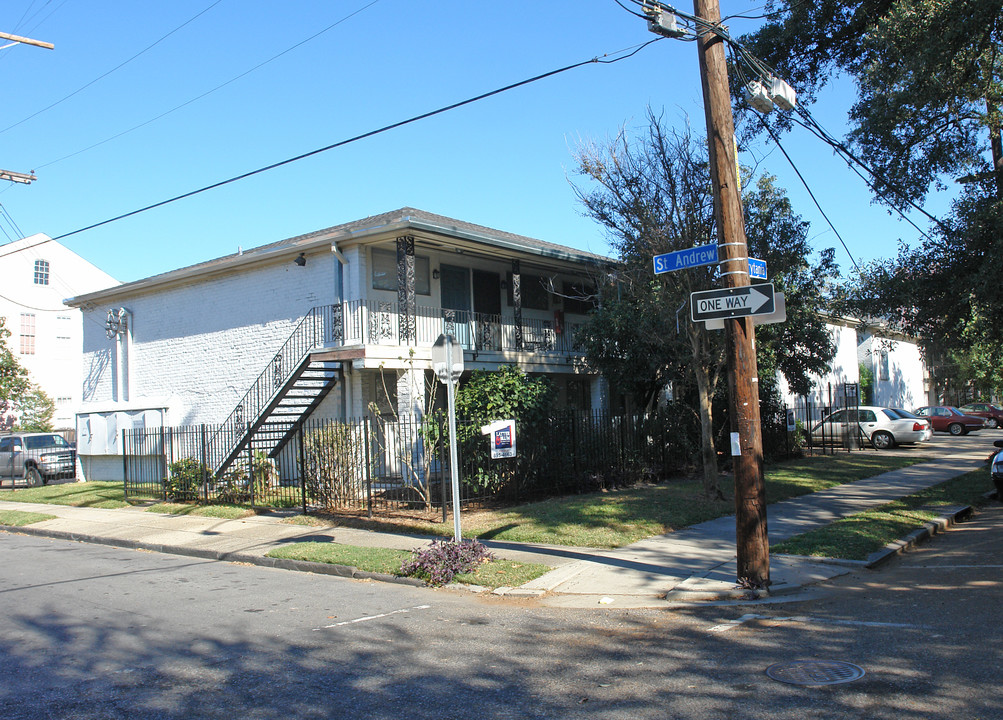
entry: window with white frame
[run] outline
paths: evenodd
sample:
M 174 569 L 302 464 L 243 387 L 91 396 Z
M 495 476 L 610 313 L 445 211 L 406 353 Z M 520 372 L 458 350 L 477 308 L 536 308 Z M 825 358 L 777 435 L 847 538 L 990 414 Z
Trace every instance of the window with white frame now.
M 49 285 L 49 261 L 39 259 L 34 262 L 34 284 L 43 285 Z
M 20 340 L 20 354 L 25 355 L 35 355 L 35 314 L 22 313 L 20 316 L 21 325 Z

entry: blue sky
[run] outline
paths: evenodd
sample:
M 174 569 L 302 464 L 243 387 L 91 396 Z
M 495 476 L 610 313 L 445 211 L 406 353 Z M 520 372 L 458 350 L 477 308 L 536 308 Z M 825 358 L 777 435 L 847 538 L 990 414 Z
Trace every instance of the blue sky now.
M 483 6 L 465 2 L 341 1 L 181 0 L 165 3 L 8 0 L 0 10 L 0 30 L 54 43 L 54 51 L 22 45 L 0 51 L 0 73 L 8 100 L 0 117 L 0 169 L 37 173 L 32 185 L 0 183 L 0 203 L 13 223 L 0 219 L 0 241 L 40 232 L 55 237 L 288 158 L 565 66 L 638 46 L 656 37 L 612 0 L 593 0 L 577 4 L 519 1 Z M 608 252 L 603 228 L 583 216 L 568 180 L 575 180 L 573 152 L 577 143 L 643 127 L 646 106 L 661 110 L 674 122 L 689 121 L 702 134 L 704 126 L 695 44 L 665 39 L 618 63 L 591 64 L 269 172 L 61 240 L 66 245 L 121 281 L 128 281 L 404 206 L 409 206 L 598 253 Z M 899 238 L 913 244 L 919 232 L 871 203 L 868 189 L 825 144 L 797 131 L 782 142 L 858 262 L 894 255 Z M 741 160 L 779 177 L 798 213 L 811 222 L 815 248 L 836 247 L 840 266 L 850 269 L 849 259 L 779 151 L 765 144 Z M 811 110 L 828 131 L 841 137 L 853 89 L 839 84 Z M 728 14 L 760 10 L 758 2 L 723 2 Z M 755 21 L 735 20 L 729 24 L 735 36 L 755 28 Z M 286 50 L 280 58 L 247 72 Z

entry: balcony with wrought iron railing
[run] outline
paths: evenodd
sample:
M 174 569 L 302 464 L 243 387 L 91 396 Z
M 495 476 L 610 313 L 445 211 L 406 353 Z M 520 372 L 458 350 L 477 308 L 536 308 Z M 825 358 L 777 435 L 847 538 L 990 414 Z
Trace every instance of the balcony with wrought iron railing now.
M 513 352 L 579 355 L 584 353 L 575 338 L 583 323 L 573 321 L 557 324 L 552 320 L 524 317 L 518 324 L 512 316 L 446 309 L 430 306 L 417 306 L 413 315 L 403 314 L 398 303 L 378 300 L 355 300 L 330 306 L 330 331 L 327 346 L 389 345 L 398 346 L 431 347 L 441 334 L 451 335 L 465 350 L 481 352 Z

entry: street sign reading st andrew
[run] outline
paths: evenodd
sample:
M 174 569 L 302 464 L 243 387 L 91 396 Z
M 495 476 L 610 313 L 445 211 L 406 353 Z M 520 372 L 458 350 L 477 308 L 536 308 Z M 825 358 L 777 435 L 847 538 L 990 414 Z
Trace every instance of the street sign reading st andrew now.
M 775 309 L 774 290 L 773 283 L 768 283 L 698 292 L 691 293 L 691 317 L 694 322 L 718 318 L 728 318 L 773 313 Z

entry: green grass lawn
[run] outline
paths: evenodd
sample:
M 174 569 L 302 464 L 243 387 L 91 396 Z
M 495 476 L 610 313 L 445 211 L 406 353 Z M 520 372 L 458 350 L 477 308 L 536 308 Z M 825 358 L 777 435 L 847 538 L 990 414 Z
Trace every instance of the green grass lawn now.
M 380 548 L 366 548 L 332 543 L 302 542 L 282 546 L 269 552 L 268 557 L 281 558 L 350 566 L 366 572 L 374 572 L 399 576 L 402 563 L 412 557 L 409 551 Z M 473 572 L 455 575 L 454 582 L 484 586 L 492 589 L 503 586 L 516 587 L 540 576 L 551 569 L 544 565 L 514 562 L 506 560 L 493 560 L 477 566 Z
M 612 491 L 560 497 L 501 509 L 464 511 L 462 515 L 463 535 L 467 537 L 599 548 L 615 548 L 655 535 L 734 513 L 733 478 L 723 475 L 720 482 L 729 499 L 719 501 L 706 499 L 699 480 L 676 480 Z M 902 456 L 863 451 L 829 456 L 816 456 L 773 464 L 765 472 L 767 502 L 779 501 L 865 478 L 922 461 L 924 456 Z M 331 518 L 331 523 L 394 532 L 416 532 L 431 535 L 452 536 L 452 524 L 413 518 L 363 518 L 338 516 Z
M 990 487 L 986 469 L 980 469 L 879 507 L 840 520 L 828 525 L 771 546 L 771 552 L 786 554 L 836 558 L 854 560 L 864 560 L 872 553 L 901 538 L 942 514 L 943 508 L 971 505 L 976 506 L 985 501 L 982 496 Z
M 119 482 L 90 482 L 78 483 L 73 482 L 26 488 L 21 488 L 11 491 L 0 492 L 0 500 L 16 502 L 39 503 L 81 507 L 114 508 L 126 507 L 130 504 L 125 501 L 123 484 Z
M 46 520 L 55 519 L 54 515 L 40 513 L 19 511 L 15 510 L 0 510 L 0 525 L 11 526 L 22 526 Z

